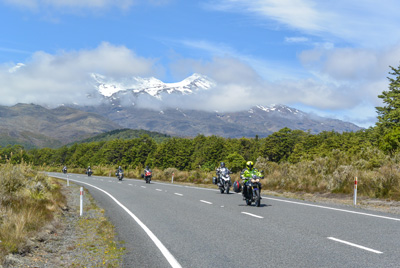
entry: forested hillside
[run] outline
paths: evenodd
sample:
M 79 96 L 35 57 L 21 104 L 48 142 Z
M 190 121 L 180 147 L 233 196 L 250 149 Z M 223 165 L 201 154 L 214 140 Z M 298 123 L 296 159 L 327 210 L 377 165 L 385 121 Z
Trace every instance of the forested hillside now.
M 105 133 L 99 134 L 93 137 L 76 142 L 77 143 L 88 143 L 92 142 L 109 141 L 117 139 L 130 140 L 128 139 L 138 138 L 144 135 L 148 135 L 150 137 L 155 141 L 158 143 L 170 138 L 170 136 L 165 134 L 139 129 L 140 130 L 126 129 L 116 129 L 118 130 L 113 130 Z

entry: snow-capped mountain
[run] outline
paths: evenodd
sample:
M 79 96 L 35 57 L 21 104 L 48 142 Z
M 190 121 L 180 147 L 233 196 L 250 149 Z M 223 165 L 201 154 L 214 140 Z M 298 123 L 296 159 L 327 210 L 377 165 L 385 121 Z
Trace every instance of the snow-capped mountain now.
M 142 94 L 147 94 L 160 99 L 162 93 L 166 93 L 170 94 L 174 93 L 187 94 L 191 94 L 199 90 L 207 90 L 215 86 L 215 82 L 206 76 L 195 73 L 194 74 L 180 82 L 172 83 L 165 83 L 153 77 L 147 78 L 133 77 L 119 81 L 116 81 L 99 74 L 91 74 L 91 76 L 95 82 L 95 87 L 98 89 L 99 93 L 105 97 L 111 98 L 115 97 L 119 93 L 126 93 L 130 92 L 135 95 Z

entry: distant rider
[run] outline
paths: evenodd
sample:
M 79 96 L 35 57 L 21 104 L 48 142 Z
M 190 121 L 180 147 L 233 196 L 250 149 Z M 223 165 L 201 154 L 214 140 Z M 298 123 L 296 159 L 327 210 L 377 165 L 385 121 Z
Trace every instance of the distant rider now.
M 250 179 L 254 176 L 259 178 L 263 178 L 263 174 L 256 169 L 254 168 L 254 164 L 252 161 L 248 161 L 246 164 L 246 169 L 243 170 L 241 174 L 241 177 L 244 181 L 244 185 L 242 193 L 243 198 L 245 201 L 245 197 L 247 194 L 247 186 Z M 258 184 L 260 196 L 261 198 L 261 184 L 260 182 L 256 183 Z
M 148 167 L 150 166 L 146 166 L 144 172 L 144 176 L 151 176 L 152 172 L 150 168 Z
M 62 170 L 62 171 L 65 175 L 67 172 L 67 167 L 65 165 Z
M 120 172 L 123 173 L 123 170 L 121 166 L 119 166 L 116 172 L 116 175 L 117 177 Z

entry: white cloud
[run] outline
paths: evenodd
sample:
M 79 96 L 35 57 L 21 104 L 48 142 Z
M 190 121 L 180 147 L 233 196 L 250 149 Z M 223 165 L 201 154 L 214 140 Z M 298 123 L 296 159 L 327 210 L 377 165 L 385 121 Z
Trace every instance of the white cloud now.
M 52 106 L 56 106 L 63 103 L 72 103 L 76 102 L 82 104 L 89 101 L 87 95 L 92 94 L 94 89 L 91 83 L 90 73 L 95 72 L 111 76 L 116 78 L 120 77 L 136 75 L 141 76 L 150 76 L 155 74 L 154 61 L 136 56 L 132 51 L 122 46 L 114 46 L 107 43 L 104 43 L 95 49 L 67 52 L 63 52 L 53 55 L 43 52 L 36 52 L 30 60 L 17 68 L 13 68 L 10 64 L 3 64 L 0 68 L 0 86 L 2 98 L 0 100 L 0 105 L 12 105 L 19 102 L 24 103 L 34 103 Z
M 274 21 L 281 25 L 309 34 L 327 39 L 346 40 L 344 42 L 361 45 L 367 47 L 381 46 L 383 38 L 386 43 L 394 44 L 400 40 L 400 30 L 398 16 L 398 11 L 400 8 L 400 2 L 392 0 L 383 0 L 378 2 L 371 0 L 362 0 L 349 1 L 345 0 L 329 1 L 303 0 L 288 0 L 284 1 L 274 0 L 261 0 L 257 1 L 237 0 L 219 0 L 207 5 L 207 7 L 222 11 L 245 13 L 258 16 L 261 20 Z
M 308 42 L 309 40 L 309 38 L 305 37 L 285 37 L 285 42 L 292 43 L 299 43 Z

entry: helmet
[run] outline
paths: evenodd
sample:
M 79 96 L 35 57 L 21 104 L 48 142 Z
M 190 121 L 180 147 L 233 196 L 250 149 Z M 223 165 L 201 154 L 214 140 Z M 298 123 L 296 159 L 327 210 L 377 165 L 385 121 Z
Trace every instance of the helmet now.
M 225 163 L 223 162 L 221 162 L 220 165 L 223 169 L 225 167 Z
M 121 166 L 119 166 L 119 169 L 121 169 Z
M 249 161 L 246 163 L 246 167 L 249 169 L 252 169 L 254 165 L 255 164 L 251 161 Z
M 149 169 L 149 166 L 146 166 L 145 169 Z

